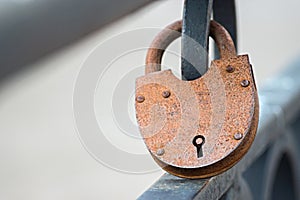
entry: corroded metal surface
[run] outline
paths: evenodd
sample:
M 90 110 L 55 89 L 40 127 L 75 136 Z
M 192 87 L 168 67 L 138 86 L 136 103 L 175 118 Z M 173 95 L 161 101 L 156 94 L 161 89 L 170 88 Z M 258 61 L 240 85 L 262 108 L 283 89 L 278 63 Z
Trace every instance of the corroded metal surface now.
M 188 190 L 185 186 L 189 186 L 193 180 L 183 179 L 179 179 L 169 174 L 162 175 L 162 178 L 141 195 L 138 199 L 142 200 L 155 199 L 173 199 L 205 199 L 210 200 L 221 199 L 219 200 L 234 199 L 231 195 L 241 194 L 240 199 L 247 199 L 264 200 L 268 197 L 271 199 L 300 199 L 300 160 L 298 159 L 300 154 L 300 136 L 299 132 L 300 128 L 300 84 L 299 80 L 300 72 L 300 59 L 293 66 L 288 68 L 278 76 L 274 77 L 266 82 L 259 90 L 260 101 L 260 124 L 258 130 L 257 136 L 250 150 L 242 160 L 234 167 L 222 174 L 208 179 L 201 179 L 198 186 Z M 285 180 L 278 182 L 277 170 L 282 161 L 282 155 L 287 155 L 292 166 L 283 171 L 283 177 L 288 177 L 287 174 L 291 173 L 293 178 L 292 182 Z M 250 191 L 242 192 L 240 188 L 231 187 L 237 182 L 240 176 L 244 177 L 246 184 Z M 274 186 L 275 182 L 279 183 L 280 191 Z M 276 198 L 274 198 L 275 192 L 276 189 Z
M 258 99 L 252 69 L 247 56 L 236 56 L 234 45 L 229 35 L 223 27 L 212 20 L 210 28 L 210 34 L 215 40 L 220 50 L 221 60 L 213 61 L 207 73 L 202 77 L 192 81 L 183 81 L 176 78 L 170 70 L 158 72 L 163 51 L 155 48 L 165 49 L 171 41 L 177 37 L 164 30 L 152 44 L 146 60 L 146 76 L 137 79 L 136 86 L 136 105 L 137 117 L 141 133 L 152 156 L 161 167 L 170 173 L 181 177 L 194 178 L 203 178 L 213 176 L 225 171 L 238 162 L 250 147 L 254 139 L 258 122 Z M 181 22 L 176 22 L 170 26 L 173 30 L 180 30 Z M 228 70 L 229 65 L 234 69 Z
M 171 24 L 164 29 L 156 36 L 151 44 L 147 54 L 146 61 L 146 65 L 145 72 L 146 74 L 154 72 L 161 70 L 161 63 L 163 54 L 165 50 L 169 45 L 174 40 L 181 36 L 182 26 L 182 21 L 180 20 Z M 220 56 L 222 58 L 228 58 L 236 56 L 236 50 L 233 42 L 230 35 L 223 26 L 212 20 L 210 24 L 210 35 L 214 40 L 219 50 Z

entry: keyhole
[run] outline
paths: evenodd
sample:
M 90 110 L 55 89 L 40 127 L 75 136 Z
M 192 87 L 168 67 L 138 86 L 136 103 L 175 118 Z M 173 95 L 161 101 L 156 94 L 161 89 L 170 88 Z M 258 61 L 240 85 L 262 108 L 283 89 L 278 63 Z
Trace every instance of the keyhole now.
M 196 135 L 198 136 L 195 136 L 192 142 L 195 147 L 196 147 L 197 153 L 197 158 L 199 158 L 203 157 L 203 154 L 202 147 L 205 142 L 205 137 L 201 135 Z

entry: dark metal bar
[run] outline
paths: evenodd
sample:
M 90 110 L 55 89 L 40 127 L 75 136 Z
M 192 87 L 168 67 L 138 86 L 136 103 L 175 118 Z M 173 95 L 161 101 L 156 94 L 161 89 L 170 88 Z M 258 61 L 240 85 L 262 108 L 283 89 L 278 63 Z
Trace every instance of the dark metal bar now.
M 183 179 L 167 174 L 163 176 L 148 190 L 143 194 L 142 195 L 139 199 L 145 200 L 162 199 L 191 199 L 199 192 L 199 188 L 204 187 L 205 184 L 207 184 L 207 181 L 203 180 L 191 180 L 187 182 Z M 176 190 L 174 190 L 174 185 L 176 185 Z
M 65 45 L 70 43 L 79 38 L 139 8 L 153 1 L 149 0 L 84 0 L 61 0 L 39 1 L 17 1 L 3 0 L 0 5 L 0 80 L 21 69 L 27 64 Z
M 181 64 L 182 72 L 182 78 L 185 80 L 193 80 L 198 78 L 202 75 L 207 71 L 208 61 L 208 46 L 209 24 L 211 16 L 213 0 L 185 0 L 183 16 L 182 43 L 182 66 Z
M 237 30 L 236 19 L 235 0 L 186 0 L 184 6 L 183 18 L 182 53 L 182 76 L 184 80 L 193 80 L 198 78 L 206 72 L 208 68 L 208 34 L 209 36 L 208 28 L 211 15 L 213 9 L 213 18 L 225 27 L 231 35 L 236 47 L 237 47 Z M 217 48 L 215 52 L 216 58 L 218 54 Z
M 230 34 L 234 42 L 236 47 L 237 47 L 237 28 L 236 17 L 235 0 L 214 0 L 213 7 L 213 16 L 214 20 L 215 20 L 224 26 Z

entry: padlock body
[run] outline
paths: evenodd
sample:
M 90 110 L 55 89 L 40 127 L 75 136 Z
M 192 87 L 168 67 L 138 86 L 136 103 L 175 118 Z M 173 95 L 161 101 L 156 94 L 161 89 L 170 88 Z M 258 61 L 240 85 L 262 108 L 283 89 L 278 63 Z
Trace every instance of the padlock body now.
M 255 137 L 258 123 L 259 107 L 257 92 L 254 78 L 247 54 L 231 58 L 212 61 L 211 66 L 207 72 L 201 77 L 192 81 L 184 81 L 179 79 L 173 74 L 171 70 L 160 71 L 148 74 L 137 79 L 136 84 L 136 114 L 141 134 L 149 151 L 157 163 L 168 172 L 181 177 L 192 178 L 206 178 L 220 173 L 228 169 L 238 162 L 249 149 Z M 203 136 L 205 140 L 201 147 L 201 152 L 198 151 L 193 141 L 198 136 Z

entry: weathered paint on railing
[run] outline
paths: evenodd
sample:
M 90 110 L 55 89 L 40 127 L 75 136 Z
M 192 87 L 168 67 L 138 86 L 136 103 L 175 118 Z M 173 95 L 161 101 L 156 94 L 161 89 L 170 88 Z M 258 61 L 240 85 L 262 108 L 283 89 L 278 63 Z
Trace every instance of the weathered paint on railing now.
M 203 199 L 207 200 L 212 199 L 232 200 L 237 199 L 249 200 L 276 199 L 300 199 L 300 161 L 299 163 L 300 154 L 300 83 L 299 79 L 300 75 L 300 60 L 272 79 L 267 80 L 262 88 L 258 88 L 260 99 L 260 115 L 259 130 L 256 138 L 250 150 L 242 160 L 238 164 L 228 171 L 220 175 L 209 179 L 195 180 L 181 179 L 168 174 L 164 175 L 145 192 L 139 198 L 140 200 L 157 199 Z

